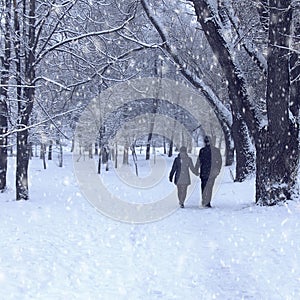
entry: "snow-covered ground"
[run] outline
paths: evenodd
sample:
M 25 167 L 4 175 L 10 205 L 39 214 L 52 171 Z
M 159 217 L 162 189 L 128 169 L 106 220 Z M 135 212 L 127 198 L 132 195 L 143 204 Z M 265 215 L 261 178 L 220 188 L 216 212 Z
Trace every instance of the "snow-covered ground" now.
M 48 163 L 48 170 L 43 170 L 41 161 L 35 157 L 30 163 L 30 201 L 14 202 L 14 160 L 10 157 L 9 166 L 9 189 L 0 196 L 0 299 L 167 299 L 300 299 L 300 203 L 294 202 L 275 207 L 257 207 L 253 205 L 254 193 L 253 179 L 241 184 L 232 182 L 229 173 L 229 169 L 225 168 L 221 183 L 212 203 L 214 209 L 202 209 L 198 208 L 199 198 L 199 180 L 191 196 L 187 201 L 185 209 L 179 209 L 170 215 L 157 221 L 144 224 L 133 224 L 117 221 L 103 215 L 94 208 L 83 196 L 74 175 L 72 155 L 65 155 L 65 167 L 59 168 L 55 159 Z M 162 193 L 174 188 L 165 175 L 159 187 Z M 101 174 L 112 187 L 115 176 L 114 170 Z M 166 159 L 168 169 L 174 159 Z M 145 165 L 140 161 L 141 174 Z

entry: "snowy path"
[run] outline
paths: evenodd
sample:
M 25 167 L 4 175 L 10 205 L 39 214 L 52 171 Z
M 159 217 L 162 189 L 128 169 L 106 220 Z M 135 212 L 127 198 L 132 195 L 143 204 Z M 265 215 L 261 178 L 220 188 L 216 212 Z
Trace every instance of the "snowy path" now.
M 186 204 L 186 209 L 178 210 L 168 217 L 156 222 L 145 224 L 129 224 L 115 221 L 98 213 L 81 194 L 73 175 L 71 158 L 66 158 L 66 167 L 62 169 L 51 163 L 46 171 L 41 170 L 41 163 L 38 159 L 31 162 L 31 200 L 27 202 L 13 202 L 13 175 L 10 171 L 10 188 L 6 193 L 0 195 L 0 299 L 164 299 L 298 299 L 300 291 L 300 203 L 291 203 L 287 206 L 264 208 L 252 206 L 253 192 L 253 181 L 235 185 L 225 176 L 213 203 L 215 209 L 198 209 L 198 186 Z

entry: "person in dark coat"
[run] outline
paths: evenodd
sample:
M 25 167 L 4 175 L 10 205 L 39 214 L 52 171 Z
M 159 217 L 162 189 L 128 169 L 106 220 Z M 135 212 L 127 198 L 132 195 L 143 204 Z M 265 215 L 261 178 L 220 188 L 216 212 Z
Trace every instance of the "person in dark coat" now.
M 204 140 L 205 146 L 200 149 L 199 153 L 195 167 L 198 172 L 200 167 L 201 188 L 202 196 L 202 207 L 211 207 L 211 202 L 212 192 L 214 184 L 216 178 L 220 172 L 222 164 L 222 159 L 221 154 L 219 149 L 211 145 L 210 137 L 205 136 Z
M 178 196 L 179 204 L 181 208 L 184 208 L 184 204 L 186 197 L 187 193 L 187 189 L 191 182 L 189 170 L 191 170 L 194 174 L 198 176 L 198 174 L 195 168 L 191 158 L 188 156 L 186 147 L 181 147 L 178 155 L 175 159 L 173 163 L 172 168 L 170 172 L 169 177 L 170 182 L 172 182 L 174 176 L 174 182 L 177 187 L 177 192 Z

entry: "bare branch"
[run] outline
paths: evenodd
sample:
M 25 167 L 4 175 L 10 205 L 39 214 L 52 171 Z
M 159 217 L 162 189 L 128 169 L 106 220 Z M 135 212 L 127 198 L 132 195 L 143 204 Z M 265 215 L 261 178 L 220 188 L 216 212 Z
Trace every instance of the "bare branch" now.
M 119 26 L 111 29 L 100 31 L 93 32 L 89 32 L 85 34 L 79 35 L 74 37 L 68 38 L 62 41 L 57 43 L 44 51 L 44 52 L 40 54 L 40 56 L 36 59 L 35 64 L 36 65 L 49 53 L 54 50 L 66 44 L 73 43 L 71 42 L 76 42 L 85 38 L 93 36 L 104 35 L 113 33 L 120 30 L 126 26 L 132 19 L 133 21 L 134 16 L 132 16 L 129 18 Z
M 20 128 L 14 129 L 6 133 L 7 134 L 0 135 L 0 138 L 3 138 L 18 132 L 20 132 L 36 127 L 46 123 L 50 121 L 52 122 L 55 119 L 71 113 L 75 111 L 78 111 L 82 109 L 80 108 L 75 108 L 77 109 L 73 109 L 66 112 L 61 113 L 51 117 L 50 115 L 48 119 L 36 123 L 31 125 L 25 126 L 23 124 L 18 124 L 18 128 L 19 127 L 22 125 L 23 125 L 22 128 Z M 65 138 L 69 140 L 70 138 L 60 131 L 63 135 Z

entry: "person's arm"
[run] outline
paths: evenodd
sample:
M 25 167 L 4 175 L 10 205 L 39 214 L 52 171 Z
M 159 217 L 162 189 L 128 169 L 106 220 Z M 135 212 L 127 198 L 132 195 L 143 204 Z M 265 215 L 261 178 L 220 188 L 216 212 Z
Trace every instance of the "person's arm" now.
M 173 181 L 173 177 L 177 169 L 177 159 L 176 157 L 173 163 L 172 168 L 169 175 L 169 181 L 171 182 Z

